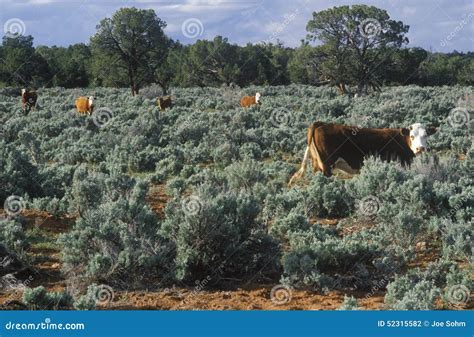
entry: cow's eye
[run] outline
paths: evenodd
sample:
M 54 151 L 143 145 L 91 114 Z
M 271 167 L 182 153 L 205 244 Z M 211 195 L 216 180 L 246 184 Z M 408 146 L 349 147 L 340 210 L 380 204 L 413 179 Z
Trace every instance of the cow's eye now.
M 409 137 L 412 139 L 410 140 L 414 140 L 415 137 L 413 135 Z

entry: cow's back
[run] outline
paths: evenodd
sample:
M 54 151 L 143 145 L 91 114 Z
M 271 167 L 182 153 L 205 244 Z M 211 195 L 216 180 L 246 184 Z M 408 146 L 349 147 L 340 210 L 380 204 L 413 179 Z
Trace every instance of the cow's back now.
M 373 155 L 380 157 L 385 160 L 399 159 L 404 163 L 409 163 L 414 157 L 399 129 L 383 129 L 361 128 L 339 124 L 324 123 L 318 126 L 314 133 L 314 141 L 318 150 L 329 163 L 335 162 L 339 158 L 343 159 L 354 169 L 360 169 L 362 165 L 364 158 Z
M 248 107 L 252 105 L 256 104 L 255 97 L 253 96 L 243 96 L 240 102 L 241 107 Z
M 89 101 L 87 97 L 80 97 L 76 99 L 75 104 L 78 111 L 78 112 L 82 113 L 85 113 L 89 111 Z

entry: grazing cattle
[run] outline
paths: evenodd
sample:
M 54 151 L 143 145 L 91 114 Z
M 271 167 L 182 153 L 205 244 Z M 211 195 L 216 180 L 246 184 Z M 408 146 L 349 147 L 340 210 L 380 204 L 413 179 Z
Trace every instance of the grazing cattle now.
M 424 128 L 419 122 L 406 128 L 384 128 L 380 129 L 370 128 L 361 128 L 339 124 L 316 122 L 307 129 L 307 145 L 301 167 L 290 180 L 289 185 L 305 174 L 307 158 L 311 158 L 314 171 L 322 171 L 324 175 L 330 176 L 335 167 L 351 174 L 355 173 L 361 168 L 364 158 L 370 155 L 375 155 L 384 160 L 400 160 L 402 164 L 407 165 L 411 163 L 414 157 L 427 149 L 426 137 L 435 132 L 435 128 Z
M 244 96 L 240 101 L 241 108 L 242 107 L 249 107 L 253 105 L 260 104 L 260 100 L 261 94 L 257 92 L 255 96 Z
M 21 95 L 22 107 L 24 113 L 28 113 L 32 108 L 34 109 L 36 108 L 37 98 L 37 93 L 34 91 L 30 91 L 26 89 L 22 89 L 21 91 Z
M 166 96 L 162 97 L 158 97 L 156 103 L 158 107 L 159 107 L 161 111 L 165 111 L 166 108 L 171 108 L 172 106 L 172 101 L 171 96 Z
M 77 98 L 75 102 L 76 107 L 78 112 L 81 113 L 86 113 L 90 116 L 93 112 L 94 106 L 94 96 L 89 96 L 88 98 L 83 96 Z

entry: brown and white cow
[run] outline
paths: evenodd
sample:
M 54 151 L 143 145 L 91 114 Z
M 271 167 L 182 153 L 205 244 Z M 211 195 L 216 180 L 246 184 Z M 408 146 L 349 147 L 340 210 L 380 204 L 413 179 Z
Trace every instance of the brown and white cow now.
M 166 108 L 171 108 L 172 106 L 172 101 L 171 96 L 164 96 L 162 97 L 158 97 L 156 101 L 156 103 L 160 111 L 165 111 Z
M 427 150 L 427 137 L 436 131 L 434 127 L 425 128 L 418 122 L 406 128 L 361 128 L 339 124 L 315 122 L 307 130 L 307 145 L 301 167 L 291 178 L 289 185 L 304 175 L 306 168 L 306 159 L 311 158 L 314 172 L 322 171 L 324 175 L 330 176 L 335 167 L 351 174 L 355 173 L 361 168 L 364 158 L 370 155 L 374 155 L 388 161 L 395 159 L 400 160 L 403 165 L 409 165 L 415 156 Z
M 241 107 L 245 107 L 243 108 L 249 107 L 253 105 L 260 104 L 260 100 L 261 94 L 257 92 L 255 96 L 245 96 L 241 98 L 240 103 Z
M 21 96 L 22 108 L 24 113 L 28 113 L 32 108 L 35 109 L 36 107 L 37 99 L 38 97 L 36 92 L 34 91 L 30 91 L 26 89 L 22 89 L 21 92 Z
M 75 102 L 76 108 L 79 113 L 85 114 L 92 115 L 94 108 L 94 96 L 92 96 L 86 97 L 82 96 L 77 98 Z

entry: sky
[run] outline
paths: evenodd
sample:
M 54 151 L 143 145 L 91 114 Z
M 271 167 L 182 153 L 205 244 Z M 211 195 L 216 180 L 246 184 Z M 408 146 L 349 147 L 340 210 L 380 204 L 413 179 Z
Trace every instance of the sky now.
M 100 20 L 111 15 L 121 7 L 153 8 L 158 16 L 167 23 L 165 31 L 168 36 L 185 44 L 192 43 L 198 39 L 211 39 L 218 34 L 228 38 L 230 42 L 242 45 L 264 41 L 282 41 L 286 46 L 297 47 L 306 36 L 306 25 L 314 12 L 340 5 L 360 4 L 360 1 L 294 0 L 167 0 L 160 1 L 151 0 L 0 0 L 0 27 L 4 32 L 18 32 L 35 37 L 35 45 L 64 46 L 76 43 L 88 43 L 89 37 L 93 35 Z M 363 2 L 386 10 L 392 19 L 399 20 L 410 26 L 408 47 L 419 47 L 436 52 L 466 51 L 474 51 L 474 0 L 375 0 Z

